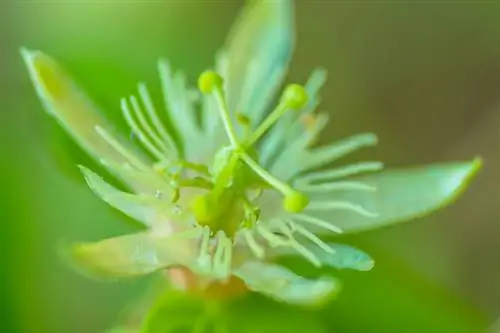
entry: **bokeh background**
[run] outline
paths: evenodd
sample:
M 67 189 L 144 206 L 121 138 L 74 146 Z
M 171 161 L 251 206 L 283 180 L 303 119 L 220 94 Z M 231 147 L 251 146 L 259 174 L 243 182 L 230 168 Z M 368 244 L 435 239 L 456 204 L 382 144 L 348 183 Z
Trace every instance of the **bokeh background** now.
M 329 69 L 329 80 L 323 91 L 322 108 L 332 111 L 332 121 L 323 138 L 334 139 L 367 130 L 380 134 L 381 144 L 375 149 L 362 152 L 351 158 L 380 158 L 391 166 L 469 159 L 480 154 L 485 160 L 484 169 L 466 194 L 448 209 L 411 223 L 345 239 L 374 255 L 378 266 L 370 273 L 340 273 L 346 289 L 325 315 L 331 332 L 347 333 L 378 332 L 486 332 L 500 311 L 500 2 L 490 1 L 297 1 L 298 45 L 289 78 L 302 83 L 314 67 L 320 65 Z M 123 308 L 140 295 L 149 281 L 144 280 L 122 283 L 101 283 L 78 275 L 60 260 L 56 248 L 59 241 L 93 240 L 126 232 L 135 227 L 92 195 L 76 172 L 75 163 L 90 163 L 43 111 L 36 97 L 18 52 L 21 46 L 43 50 L 57 58 L 112 118 L 119 115 L 119 97 L 133 91 L 138 80 L 145 80 L 156 93 L 159 89 L 155 62 L 159 56 L 168 57 L 175 68 L 184 68 L 193 83 L 199 72 L 211 65 L 215 51 L 220 47 L 243 1 L 4 1 L 0 3 L 0 232 L 2 291 L 2 332 L 83 333 L 101 332 L 117 321 Z

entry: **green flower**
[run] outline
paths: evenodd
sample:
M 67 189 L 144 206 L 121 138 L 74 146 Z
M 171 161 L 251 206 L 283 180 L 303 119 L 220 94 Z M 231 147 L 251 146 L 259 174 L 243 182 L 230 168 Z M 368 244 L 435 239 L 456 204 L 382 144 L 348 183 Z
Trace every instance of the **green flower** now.
M 123 116 L 140 144 L 139 148 L 115 131 L 94 105 L 51 58 L 40 52 L 23 49 L 22 53 L 39 96 L 46 108 L 83 148 L 129 188 L 129 193 L 119 190 L 85 167 L 80 168 L 91 190 L 108 204 L 144 224 L 148 229 L 139 233 L 107 239 L 96 243 L 75 244 L 72 250 L 73 258 L 81 265 L 100 275 L 116 277 L 140 276 L 161 270 L 182 267 L 195 275 L 197 287 L 203 288 L 218 283 L 224 284 L 235 276 L 249 289 L 282 301 L 298 304 L 316 304 L 338 291 L 339 283 L 330 276 L 306 279 L 275 263 L 280 256 L 299 255 L 317 267 L 326 266 L 370 271 L 374 261 L 360 250 L 348 246 L 323 241 L 322 236 L 372 229 L 422 216 L 450 202 L 465 186 L 479 168 L 481 161 L 435 165 L 410 169 L 381 171 L 384 165 L 377 161 L 367 161 L 330 169 L 323 169 L 333 162 L 359 149 L 377 144 L 377 136 L 368 132 L 323 146 L 315 146 L 315 141 L 328 120 L 328 114 L 315 112 L 320 100 L 318 93 L 326 78 L 325 70 L 315 69 L 305 85 L 293 84 L 286 86 L 274 109 L 268 112 L 286 73 L 293 49 L 293 7 L 291 1 L 256 1 L 246 9 L 230 35 L 226 46 L 217 59 L 215 70 L 202 73 L 198 83 L 200 95 L 189 88 L 182 73 L 173 72 L 166 61 L 158 62 L 167 114 L 160 115 L 144 84 L 138 85 L 138 95 L 121 100 Z

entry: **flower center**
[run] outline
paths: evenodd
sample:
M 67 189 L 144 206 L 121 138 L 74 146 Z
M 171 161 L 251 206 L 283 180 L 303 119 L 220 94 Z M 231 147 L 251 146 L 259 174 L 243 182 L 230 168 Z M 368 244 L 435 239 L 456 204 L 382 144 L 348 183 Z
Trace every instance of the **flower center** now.
M 235 128 L 232 122 L 224 94 L 222 77 L 215 72 L 207 71 L 200 76 L 198 83 L 200 89 L 203 93 L 212 95 L 217 103 L 219 114 L 230 142 L 229 146 L 223 147 L 217 152 L 211 169 L 212 185 L 205 194 L 196 197 L 193 201 L 191 206 L 197 221 L 202 225 L 208 226 L 215 233 L 222 231 L 231 238 L 241 226 L 249 228 L 253 227 L 259 216 L 259 208 L 254 203 L 258 196 L 252 197 L 251 193 L 260 193 L 266 188 L 273 188 L 283 194 L 284 198 L 283 203 L 284 209 L 290 212 L 300 212 L 308 205 L 308 198 L 287 184 L 274 177 L 256 161 L 257 155 L 253 147 L 264 134 L 288 111 L 302 108 L 308 101 L 307 93 L 302 86 L 295 84 L 288 85 L 285 90 L 276 108 L 253 131 L 249 128 L 250 120 L 244 115 L 238 114 L 236 118 L 240 125 L 247 127 L 246 136 L 242 139 L 237 137 Z

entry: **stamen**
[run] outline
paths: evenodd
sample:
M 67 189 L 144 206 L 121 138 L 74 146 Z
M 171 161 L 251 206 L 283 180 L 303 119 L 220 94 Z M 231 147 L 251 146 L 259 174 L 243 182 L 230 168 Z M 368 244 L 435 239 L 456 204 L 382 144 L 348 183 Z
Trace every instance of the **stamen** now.
M 111 146 L 119 153 L 128 160 L 129 160 L 132 165 L 138 169 L 143 171 L 147 171 L 151 169 L 134 155 L 128 152 L 128 150 L 122 145 L 112 136 L 105 130 L 99 126 L 95 126 L 95 129 L 98 134 Z
M 256 162 L 245 152 L 241 151 L 239 154 L 240 158 L 262 178 L 272 186 L 282 193 L 285 197 L 284 203 L 284 207 L 287 211 L 292 212 L 298 212 L 303 210 L 307 206 L 309 202 L 307 196 L 297 191 L 287 184 L 283 182 L 276 178 L 267 171 Z
M 300 243 L 301 242 L 296 241 L 292 234 L 291 230 L 289 228 L 283 221 L 279 221 L 278 225 L 282 230 L 290 239 L 290 243 L 289 245 L 304 257 L 317 267 L 321 267 L 321 262 L 316 256 L 316 255 Z
M 134 96 L 130 96 L 130 101 L 132 105 L 133 110 L 141 125 L 151 137 L 155 143 L 164 153 L 168 153 L 169 149 L 165 145 L 165 144 L 162 140 L 153 129 L 150 125 L 136 97 Z
M 123 115 L 127 123 L 131 128 L 145 148 L 153 155 L 160 160 L 164 160 L 164 154 L 160 151 L 158 149 L 149 139 L 145 132 L 141 129 L 134 119 L 129 108 L 126 100 L 122 98 L 121 102 L 121 106 Z M 134 105 L 132 102 L 136 117 L 141 111 L 137 109 L 138 105 Z M 138 102 L 134 99 L 133 99 L 136 103 Z
M 368 162 L 363 162 L 349 165 L 342 167 L 325 171 L 315 172 L 304 176 L 297 179 L 297 183 L 305 183 L 324 182 L 333 180 L 357 175 L 362 173 L 369 172 L 373 172 L 381 170 L 384 166 L 382 162 L 374 161 L 366 161 Z
M 239 144 L 230 118 L 226 100 L 223 91 L 223 82 L 222 77 L 218 74 L 211 71 L 206 72 L 202 73 L 199 79 L 198 84 L 201 91 L 206 94 L 212 93 L 213 94 L 218 105 L 219 114 L 223 122 L 226 132 L 233 147 L 235 148 L 239 146 Z
M 203 227 L 202 241 L 200 247 L 200 253 L 198 258 L 197 261 L 200 267 L 203 272 L 210 272 L 212 268 L 211 257 L 210 258 L 209 250 L 211 230 L 208 226 Z
M 257 128 L 257 129 L 252 132 L 248 139 L 245 143 L 245 146 L 251 147 L 264 133 L 290 109 L 289 104 L 283 102 L 278 104 L 278 105 L 264 120 Z
M 300 225 L 292 221 L 288 221 L 292 229 L 310 240 L 326 252 L 330 254 L 334 254 L 335 250 L 329 246 L 318 237 L 314 234 L 306 229 Z
M 330 223 L 327 221 L 308 215 L 302 214 L 293 214 L 292 219 L 301 221 L 302 222 L 317 226 L 318 227 L 328 230 L 332 232 L 340 234 L 343 233 L 342 229 L 335 225 Z
M 250 136 L 246 143 L 247 147 L 251 146 L 272 126 L 289 110 L 294 109 L 296 110 L 301 108 L 307 103 L 308 99 L 308 95 L 306 91 L 302 86 L 296 84 L 292 84 L 287 86 L 282 96 L 278 105 L 269 115 L 257 128 Z
M 266 239 L 271 247 L 282 246 L 289 246 L 290 244 L 290 240 L 288 239 L 283 239 L 283 237 L 278 236 L 273 233 L 261 225 L 256 225 L 256 229 L 262 237 Z
M 377 190 L 376 186 L 372 186 L 362 182 L 352 181 L 339 181 L 339 182 L 319 184 L 298 186 L 302 191 L 317 192 L 326 192 L 340 190 L 353 190 L 368 191 L 372 192 Z
M 265 252 L 264 248 L 259 245 L 253 236 L 253 234 L 252 230 L 246 229 L 243 232 L 246 241 L 249 247 L 252 252 L 257 258 L 262 259 L 265 257 Z
M 168 143 L 169 147 L 166 151 L 175 151 L 176 147 L 172 137 L 169 134 L 163 124 L 159 118 L 153 103 L 151 97 L 145 84 L 141 82 L 138 87 L 139 94 L 144 104 L 147 113 L 158 133 L 159 133 L 163 140 L 160 141 Z
M 359 214 L 368 217 L 377 217 L 378 215 L 377 213 L 371 212 L 362 207 L 362 206 L 345 201 L 335 201 L 321 202 L 315 201 L 310 204 L 309 209 L 310 210 L 322 211 L 327 210 L 348 210 Z
M 220 278 L 226 278 L 229 276 L 232 256 L 232 244 L 230 239 L 226 236 L 224 232 L 219 232 L 218 237 L 218 242 L 216 250 L 214 255 L 213 262 L 214 273 Z

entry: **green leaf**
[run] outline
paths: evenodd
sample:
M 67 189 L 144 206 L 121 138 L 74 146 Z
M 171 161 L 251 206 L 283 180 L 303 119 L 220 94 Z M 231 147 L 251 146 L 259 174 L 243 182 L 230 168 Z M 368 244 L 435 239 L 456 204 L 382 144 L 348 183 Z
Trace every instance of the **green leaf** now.
M 194 332 L 196 325 L 200 326 L 208 324 L 206 310 L 208 303 L 200 297 L 195 296 L 182 291 L 171 289 L 160 295 L 146 315 L 140 333 L 161 333 Z M 205 332 L 204 330 L 199 332 Z
M 106 333 L 138 333 L 138 330 L 127 328 L 118 327 L 110 330 L 106 331 Z
M 273 1 L 257 0 L 246 6 L 243 10 L 230 33 L 224 49 L 227 62 L 227 67 L 223 72 L 229 110 L 236 110 L 250 117 L 254 124 L 260 120 L 267 108 L 270 101 L 276 92 L 286 73 L 294 49 L 294 31 L 293 4 L 291 0 Z
M 453 202 L 465 189 L 481 167 L 481 159 L 476 159 L 469 162 L 440 164 L 404 169 L 387 170 L 379 173 L 366 175 L 353 178 L 356 182 L 362 183 L 376 188 L 376 192 L 349 189 L 345 190 L 339 189 L 328 192 L 314 193 L 309 193 L 312 202 L 316 202 L 316 207 L 324 203 L 335 207 L 335 203 L 341 203 L 341 207 L 345 202 L 355 205 L 358 211 L 362 210 L 378 214 L 374 216 L 362 215 L 350 209 L 341 209 L 305 210 L 307 214 L 329 222 L 339 227 L 345 232 L 356 232 L 378 228 L 424 216 Z
M 242 266 L 235 270 L 234 275 L 242 279 L 250 290 L 261 293 L 276 300 L 291 304 L 304 305 L 319 305 L 332 298 L 340 289 L 340 283 L 334 279 L 329 277 L 322 277 L 310 280 L 297 275 L 282 266 L 268 264 L 257 261 L 252 262 L 246 262 Z
M 132 277 L 146 275 L 161 269 L 178 265 L 189 265 L 194 262 L 196 255 L 189 246 L 191 237 L 199 236 L 195 233 L 187 234 L 163 235 L 150 232 L 145 232 L 106 239 L 92 243 L 81 243 L 72 245 L 68 254 L 71 261 L 85 271 L 97 277 L 111 278 Z
M 216 332 L 259 333 L 274 333 L 278 332 L 297 333 L 326 333 L 323 322 L 319 318 L 317 312 L 304 309 L 273 301 L 264 297 L 251 293 L 246 296 L 233 299 L 207 299 L 181 291 L 169 290 L 158 298 L 157 302 L 150 310 L 143 324 L 141 333 L 183 333 L 187 332 L 200 333 Z
M 485 332 L 489 322 L 487 317 L 471 300 L 463 299 L 438 282 L 433 281 L 409 268 L 407 264 L 398 259 L 394 259 L 395 255 L 377 251 L 373 248 L 366 249 L 377 258 L 376 268 L 368 274 L 357 274 L 357 272 L 346 270 L 335 272 L 339 279 L 345 282 L 345 287 L 341 295 L 324 314 L 324 319 L 329 322 L 329 332 L 355 333 L 364 332 L 416 333 L 420 332 L 439 333 L 451 332 L 457 333 Z M 362 317 L 360 317 L 360 309 L 362 309 Z
M 102 115 L 102 113 L 98 108 L 69 77 L 65 72 L 52 58 L 41 52 L 22 49 L 21 52 L 38 95 L 49 115 L 53 116 L 60 124 L 84 150 L 98 161 L 103 159 L 120 165 L 125 163 L 146 165 L 150 163 L 149 158 L 140 153 L 126 140 L 118 136 L 112 127 Z M 113 137 L 122 147 L 121 153 L 107 141 L 96 131 L 96 127 L 100 127 Z M 122 179 L 135 188 L 142 188 L 144 185 Z
M 338 269 L 349 269 L 363 271 L 370 271 L 374 266 L 374 260 L 369 255 L 362 251 L 348 245 L 333 243 L 325 243 L 335 252 L 331 254 L 318 247 L 316 244 L 303 244 L 304 247 L 318 258 L 322 265 L 326 267 L 330 267 Z M 297 256 L 297 252 L 289 247 L 280 247 L 273 249 L 278 256 Z

